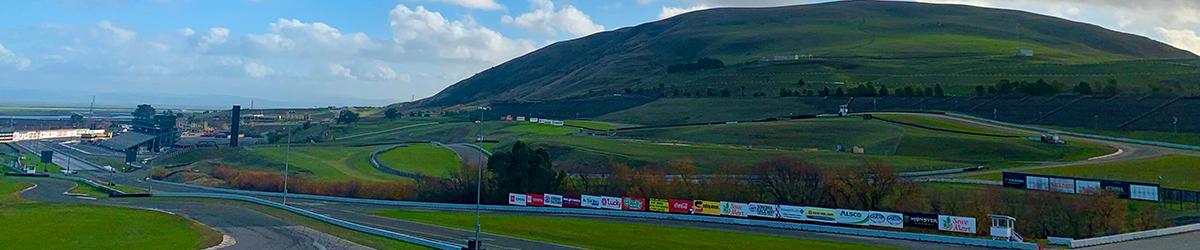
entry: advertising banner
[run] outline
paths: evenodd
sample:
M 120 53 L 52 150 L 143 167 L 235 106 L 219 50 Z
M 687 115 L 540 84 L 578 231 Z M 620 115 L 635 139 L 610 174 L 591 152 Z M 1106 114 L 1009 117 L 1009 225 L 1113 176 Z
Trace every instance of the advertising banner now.
M 773 218 L 779 218 L 778 206 L 774 204 L 752 203 L 748 203 L 748 209 L 747 214 L 754 217 Z
M 1065 193 L 1075 193 L 1075 182 L 1073 179 L 1059 178 L 1049 178 L 1049 185 L 1050 191 Z
M 956 232 L 973 234 L 977 232 L 976 227 L 976 219 L 971 217 L 950 216 L 944 215 L 938 215 L 938 229 L 942 231 Z
M 667 199 L 662 199 L 650 198 L 649 201 L 649 205 L 648 210 L 654 212 L 660 212 L 665 213 L 670 212 L 670 205 Z
M 812 207 L 806 207 L 805 216 L 808 220 L 813 221 L 832 223 L 837 223 L 838 212 L 836 209 L 832 209 Z
M 720 206 L 720 202 L 711 201 L 695 200 L 693 208 L 694 210 L 694 214 L 713 215 L 718 216 L 722 214 Z
M 878 211 L 870 211 L 868 217 L 868 225 L 872 226 L 876 226 L 898 228 L 904 228 L 904 215 L 899 213 L 886 212 Z
M 1104 190 L 1113 192 L 1118 195 L 1119 198 L 1126 198 L 1126 199 L 1130 198 L 1130 192 L 1128 189 L 1129 185 L 1127 183 L 1116 181 L 1101 181 L 1101 188 Z
M 784 219 L 804 221 L 809 219 L 805 215 L 806 207 L 795 206 L 785 205 L 779 205 L 778 208 L 779 213 L 779 217 Z
M 530 206 L 543 206 L 544 204 L 544 196 L 541 194 L 527 194 L 527 205 Z
M 1100 182 L 1096 181 L 1075 180 L 1075 193 L 1080 194 L 1094 194 L 1098 193 L 1102 190 Z
M 1149 186 L 1145 185 L 1129 184 L 1130 197 L 1131 199 L 1153 201 L 1159 201 L 1159 192 L 1157 186 Z
M 1026 182 L 1026 175 L 1024 174 L 1017 173 L 1003 172 L 1003 186 L 1007 188 L 1016 188 L 1023 189 L 1027 187 Z
M 582 198 L 580 195 L 576 194 L 568 194 L 563 196 L 563 204 L 562 202 L 563 207 L 570 208 L 579 208 L 583 207 Z
M 598 208 L 596 209 L 602 208 L 602 197 L 598 196 L 584 195 L 581 196 L 582 207 L 589 208 Z
M 1027 176 L 1026 179 L 1026 189 L 1036 190 L 1049 191 L 1049 179 L 1045 177 Z
M 546 206 L 557 207 L 562 207 L 563 205 L 563 196 L 554 194 L 544 194 L 544 205 Z
M 622 210 L 622 199 L 619 197 L 601 196 L 601 206 L 603 209 L 618 210 Z
M 840 224 L 859 225 L 868 225 L 868 218 L 869 212 L 867 211 L 856 210 L 842 209 L 837 209 L 836 222 Z
M 645 211 L 647 207 L 646 199 L 642 198 L 624 197 L 622 199 L 622 210 L 637 211 Z
M 680 200 L 672 199 L 668 200 L 669 204 L 669 212 L 672 213 L 691 214 L 692 212 L 693 200 Z
M 510 205 L 525 206 L 526 206 L 527 200 L 527 196 L 524 194 L 520 194 L 510 193 L 509 196 L 508 202 Z
M 905 217 L 904 225 L 908 227 L 920 228 L 933 229 L 939 229 L 939 219 L 938 215 L 931 214 L 915 213 L 904 213 Z
M 720 205 L 720 215 L 740 217 L 748 217 L 747 211 L 749 208 L 747 203 L 727 202 L 723 201 L 719 203 Z

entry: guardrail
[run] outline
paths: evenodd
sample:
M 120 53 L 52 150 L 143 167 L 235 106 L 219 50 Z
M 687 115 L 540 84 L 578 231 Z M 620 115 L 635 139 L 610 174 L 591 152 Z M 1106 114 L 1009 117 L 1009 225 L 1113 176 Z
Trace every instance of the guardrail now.
M 327 216 L 310 211 L 259 198 L 241 195 L 216 193 L 197 193 L 175 192 L 155 192 L 154 196 L 170 197 L 201 198 L 222 199 L 244 201 L 285 210 L 291 212 L 320 221 L 336 225 L 345 228 L 366 233 L 419 245 L 436 249 L 451 250 L 463 249 L 463 246 L 455 244 L 398 233 L 363 225 Z
M 378 160 L 378 154 L 380 154 L 401 147 L 408 146 L 405 144 L 400 145 L 395 145 L 391 146 L 371 152 L 369 156 L 369 161 L 373 168 L 379 171 L 390 174 L 402 177 L 415 178 L 419 178 L 422 176 L 417 173 L 412 173 L 399 170 L 391 167 L 384 164 Z
M 570 208 L 546 207 L 528 207 L 497 205 L 483 205 L 478 208 L 483 210 L 513 212 L 588 215 L 687 221 L 765 227 L 847 235 L 896 239 L 996 248 L 1021 249 L 1039 249 L 1036 243 L 999 241 L 990 239 L 880 230 L 876 229 L 856 228 L 789 222 L 757 220 L 736 218 L 681 214 Z M 299 194 L 288 194 L 289 198 L 393 206 L 441 209 L 468 210 L 477 208 L 474 204 L 463 204 L 399 201 L 352 198 Z M 152 180 L 155 183 L 218 192 L 275 197 L 282 197 L 281 193 L 227 189 Z
M 1048 237 L 1049 244 L 1064 245 L 1070 248 L 1076 248 L 1101 245 L 1133 240 L 1156 237 L 1178 234 L 1196 231 L 1200 231 L 1200 223 L 1166 228 L 1135 232 L 1084 239 L 1074 239 L 1058 237 Z
M 68 176 L 57 174 L 49 174 L 49 177 L 52 178 L 81 182 L 92 187 L 99 189 L 110 196 L 120 196 L 127 195 L 125 192 L 97 183 L 89 179 L 83 178 L 82 177 Z
M 1044 128 L 1033 126 L 1004 122 L 975 116 L 952 112 L 942 112 L 946 115 L 960 118 L 976 120 L 1000 125 L 1047 133 L 1055 133 L 1079 137 L 1094 139 L 1114 141 L 1155 146 L 1179 149 L 1200 151 L 1200 146 L 1196 146 L 1172 143 L 1134 139 L 1129 138 L 1115 137 L 1065 131 Z

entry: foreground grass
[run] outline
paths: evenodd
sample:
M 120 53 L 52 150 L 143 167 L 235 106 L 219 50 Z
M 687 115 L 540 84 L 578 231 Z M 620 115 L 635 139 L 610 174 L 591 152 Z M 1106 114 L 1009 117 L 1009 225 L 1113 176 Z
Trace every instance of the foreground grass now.
M 6 195 L 0 201 L 0 238 L 4 248 L 21 249 L 197 249 L 215 245 L 221 241 L 221 233 L 198 223 L 181 217 L 153 211 L 117 207 L 27 202 L 18 198 L 18 192 L 29 185 L 5 178 L 0 178 L 0 192 Z
M 452 150 L 442 147 L 429 144 L 409 144 L 409 145 L 396 148 L 385 152 L 378 155 L 380 162 L 389 167 L 402 171 L 420 173 L 425 175 L 441 177 L 448 177 L 453 170 L 458 169 L 461 165 L 461 161 L 458 157 Z
M 886 249 L 882 247 L 849 243 L 734 232 L 722 230 L 688 227 L 663 226 L 644 223 L 618 222 L 581 218 L 560 218 L 554 217 L 496 214 L 484 214 L 484 232 L 587 248 L 600 249 L 735 249 Z M 461 229 L 472 229 L 474 224 L 474 215 L 470 213 L 392 210 L 376 211 L 376 215 Z

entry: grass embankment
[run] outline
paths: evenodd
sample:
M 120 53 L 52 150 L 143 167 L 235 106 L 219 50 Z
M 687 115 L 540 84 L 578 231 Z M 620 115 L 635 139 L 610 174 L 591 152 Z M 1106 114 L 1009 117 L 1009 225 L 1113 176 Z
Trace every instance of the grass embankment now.
M 352 147 L 348 146 L 305 146 L 293 145 L 289 154 L 283 145 L 265 145 L 252 147 L 248 149 L 238 148 L 209 148 L 193 149 L 155 164 L 164 165 L 202 161 L 209 161 L 238 168 L 267 171 L 283 171 L 285 159 L 290 158 L 290 172 L 302 178 L 307 178 L 317 181 L 343 181 L 348 180 L 385 181 L 408 180 L 408 179 L 384 173 L 373 168 L 369 162 L 369 156 L 372 151 L 387 147 L 385 146 Z
M 1192 156 L 1170 155 L 1145 159 L 1109 163 L 1078 165 L 1030 170 L 1019 172 L 1038 174 L 1103 179 L 1133 181 L 1159 184 L 1164 187 L 1192 190 L 1200 190 L 1200 167 L 1200 157 Z M 972 176 L 968 177 L 973 179 L 1002 180 L 1001 173 Z
M 1067 131 L 1117 137 L 1173 143 L 1187 145 L 1200 146 L 1200 133 L 1189 133 L 1185 132 L 1181 133 L 1154 131 L 1125 131 L 1103 130 L 1072 127 L 1051 126 L 1051 128 Z
M 705 228 L 665 226 L 646 223 L 618 222 L 581 218 L 561 218 L 555 217 L 497 214 L 483 214 L 484 232 L 522 238 L 550 242 L 572 246 L 597 249 L 657 249 L 661 248 L 684 249 L 888 249 L 883 247 L 851 243 L 796 238 L 736 232 Z M 392 210 L 376 211 L 377 215 L 393 218 L 467 230 L 474 227 L 474 215 L 470 213 Z
M 4 248 L 23 249 L 197 249 L 215 245 L 221 241 L 221 233 L 196 222 L 180 217 L 154 211 L 104 206 L 40 203 L 20 200 L 18 192 L 29 185 L 6 178 L 0 178 L 0 194 L 4 195 L 0 200 L 0 226 L 0 242 L 4 242 Z
M 568 120 L 563 123 L 569 126 L 574 126 L 586 128 L 594 130 L 601 130 L 601 131 L 613 129 L 620 127 L 620 125 L 613 123 L 599 121 L 585 120 Z
M 448 177 L 452 171 L 461 167 L 461 159 L 451 150 L 447 148 L 430 144 L 408 144 L 385 152 L 378 155 L 379 161 L 384 165 L 405 172 L 418 173 L 431 176 L 442 177 Z
M 778 98 L 663 98 L 640 106 L 600 116 L 597 120 L 611 121 L 629 124 L 641 124 L 648 125 L 705 122 L 742 120 L 753 120 L 783 116 L 813 114 L 822 113 L 817 108 L 790 99 Z M 778 91 L 777 87 L 774 91 Z
M 955 131 L 995 135 L 1014 136 L 1020 136 L 1020 134 L 1012 133 L 1008 131 L 977 126 L 970 125 L 966 123 L 950 119 L 920 115 L 900 114 L 875 114 L 874 116 L 890 120 L 914 124 L 930 127 Z

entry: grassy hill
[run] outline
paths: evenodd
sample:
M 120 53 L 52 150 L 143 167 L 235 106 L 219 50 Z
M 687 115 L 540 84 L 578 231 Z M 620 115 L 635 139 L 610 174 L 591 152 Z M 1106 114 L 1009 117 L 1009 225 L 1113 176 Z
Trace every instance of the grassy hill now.
M 1105 29 L 1098 26 L 1024 12 L 967 6 L 902 2 L 846 1 L 829 3 L 768 8 L 722 8 L 693 12 L 662 20 L 556 43 L 477 74 L 446 89 L 437 95 L 418 102 L 418 107 L 447 107 L 460 104 L 507 100 L 549 100 L 627 92 L 627 88 L 690 93 L 727 90 L 734 96 L 776 91 L 781 87 L 793 87 L 800 78 L 816 84 L 871 82 L 892 85 L 947 85 L 947 93 L 967 93 L 975 84 L 990 84 L 1004 78 L 1017 80 L 1056 77 L 1070 83 L 1085 77 L 1113 78 L 1124 84 L 1137 84 L 1173 80 L 1200 79 L 1193 54 L 1146 38 Z M 696 71 L 668 72 L 668 68 L 693 62 L 705 58 L 720 59 L 725 66 Z M 800 57 L 787 61 L 764 62 L 759 59 L 777 56 Z M 1017 49 L 1030 49 L 1036 54 L 1031 57 L 1016 57 Z M 1153 70 L 1132 72 L 1135 68 L 1148 68 Z

